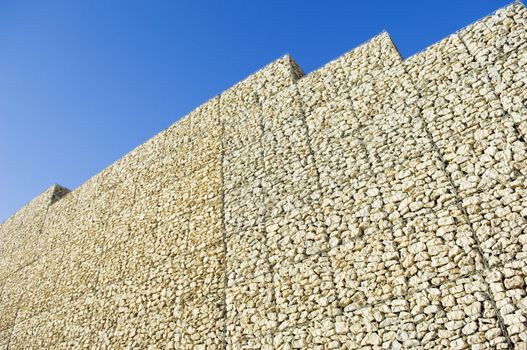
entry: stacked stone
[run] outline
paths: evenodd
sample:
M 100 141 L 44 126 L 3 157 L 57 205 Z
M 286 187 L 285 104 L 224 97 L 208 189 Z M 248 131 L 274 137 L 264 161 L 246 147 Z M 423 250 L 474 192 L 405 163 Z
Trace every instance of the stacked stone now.
M 45 222 L 46 216 L 48 211 L 48 207 L 67 194 L 69 190 L 55 184 L 33 200 L 4 222 L 0 227 L 0 279 L 4 278 L 26 265 L 31 263 L 36 257 L 42 255 L 49 247 L 49 241 L 42 233 L 42 228 Z
M 27 309 L 28 305 L 26 296 L 33 294 L 40 281 L 40 274 L 43 272 L 38 260 L 50 249 L 50 239 L 42 230 L 51 205 L 70 191 L 55 184 L 33 200 L 0 226 L 0 316 L 0 332 L 7 336 L 1 340 L 9 338 L 11 330 L 18 318 L 19 311 Z
M 222 129 L 220 124 L 219 99 L 215 97 L 202 107 L 198 114 L 193 116 L 192 123 L 190 154 L 190 165 L 186 171 L 191 180 L 189 184 L 190 198 L 187 245 L 184 259 L 185 267 L 185 284 L 178 283 L 182 290 L 182 341 L 175 342 L 174 346 L 184 348 L 220 349 L 223 341 L 224 311 L 223 303 L 224 299 L 225 257 L 223 242 L 222 219 Z
M 526 88 L 527 84 L 526 55 L 527 41 L 527 9 L 518 3 L 500 10 L 483 20 L 479 25 L 460 32 L 460 36 L 466 47 L 478 64 L 478 76 L 489 79 L 496 97 L 500 102 L 506 127 L 506 142 L 511 144 L 506 154 L 511 160 L 514 174 L 509 183 L 499 184 L 480 196 L 481 200 L 479 213 L 473 213 L 475 218 L 480 219 L 478 226 L 488 255 L 489 263 L 493 268 L 486 272 L 486 278 L 494 295 L 495 301 L 512 342 L 519 347 L 527 347 L 527 316 L 525 278 L 527 250 L 527 233 L 526 168 L 525 164 L 527 145 L 527 101 Z M 496 233 L 495 237 L 489 238 L 492 233 Z
M 85 305 L 84 300 L 92 294 L 95 285 L 98 262 L 98 241 L 94 236 L 94 232 L 102 232 L 108 213 L 106 209 L 110 202 L 98 199 L 96 189 L 101 181 L 100 175 L 96 177 L 51 207 L 43 231 L 45 236 L 51 237 L 51 250 L 36 263 L 41 267 L 38 284 L 31 293 L 24 293 L 16 324 L 11 334 L 10 348 L 45 348 L 57 343 L 70 339 L 85 337 L 87 333 L 86 326 L 90 305 Z
M 492 348 L 527 348 L 527 231 L 525 69 L 527 14 L 524 6 L 515 3 L 472 25 L 403 62 L 386 32 L 305 77 L 289 55 L 281 58 L 201 106 L 70 193 L 55 185 L 0 226 L 0 349 L 57 348 L 269 349 Z
M 270 261 L 273 267 L 272 275 L 277 321 L 276 333 L 280 334 L 288 328 L 305 323 L 312 319 L 322 319 L 333 314 L 335 301 L 334 289 L 327 256 L 316 254 L 321 250 L 326 250 L 328 241 L 327 232 L 324 228 L 324 218 L 320 208 L 321 191 L 318 170 L 310 146 L 305 117 L 303 113 L 300 95 L 295 85 L 284 90 L 272 98 L 263 102 L 264 126 L 264 166 L 268 187 L 265 204 L 268 212 L 265 225 Z
M 459 34 L 467 48 L 478 64 L 487 74 L 490 79 L 496 93 L 499 97 L 503 107 L 508 114 L 518 132 L 525 140 L 527 136 L 526 78 L 527 72 L 525 68 L 527 61 L 527 31 L 527 13 L 526 7 L 518 3 L 499 10 L 494 14 L 482 20 L 467 30 L 462 30 Z
M 349 249 L 362 234 L 362 219 L 370 213 L 360 212 L 360 208 L 368 208 L 368 199 L 354 209 L 353 203 L 360 186 L 370 179 L 369 164 L 364 144 L 355 132 L 360 128 L 353 111 L 350 91 L 369 78 L 367 71 L 374 74 L 400 59 L 396 51 L 391 51 L 392 45 L 386 45 L 387 35 L 383 35 L 300 80 L 297 89 L 297 108 L 302 117 L 300 125 L 305 131 L 304 142 L 312 160 L 315 173 L 312 177 L 317 180 L 316 187 L 312 192 L 313 202 L 309 203 L 316 219 L 311 225 L 324 240 L 315 244 L 313 250 L 289 262 L 290 266 L 283 266 L 276 279 L 277 297 L 282 297 L 282 322 L 272 340 L 273 348 L 304 347 L 309 343 L 322 344 L 328 343 L 332 349 L 350 343 L 345 339 L 349 330 L 343 308 L 344 303 L 352 304 L 354 296 L 349 291 L 351 285 L 342 281 L 353 273 L 349 268 L 351 263 L 344 272 L 338 264 L 338 259 L 349 256 Z M 370 243 L 367 250 L 375 243 Z
M 227 268 L 225 304 L 227 315 L 225 345 L 231 348 L 239 348 L 247 346 L 257 337 L 271 332 L 276 326 L 275 300 L 272 273 L 273 266 L 270 248 L 270 237 L 266 227 L 267 221 L 272 213 L 268 192 L 271 186 L 267 169 L 265 146 L 268 142 L 265 127 L 270 118 L 266 116 L 262 102 L 272 99 L 284 89 L 292 85 L 303 74 L 288 55 L 269 65 L 257 73 L 220 95 L 220 109 L 224 130 L 224 153 L 223 168 L 224 190 L 225 246 L 227 256 L 226 263 Z
M 525 193 L 526 147 L 521 117 L 522 113 L 510 100 L 526 102 L 521 92 L 513 90 L 525 84 L 524 68 L 517 63 L 517 56 L 525 45 L 526 13 L 524 6 L 514 4 L 454 35 L 428 50 L 436 55 L 434 60 L 426 53 L 407 61 L 410 74 L 417 83 L 424 82 L 421 86 L 423 116 L 445 164 L 445 168 L 455 186 L 462 209 L 478 243 L 485 269 L 477 275 L 497 277 L 503 266 L 515 260 L 524 260 L 526 252 L 525 237 L 527 230 Z M 493 279 L 486 280 L 488 296 L 495 304 L 493 312 L 497 314 L 502 329 L 501 336 L 520 346 L 526 346 L 525 334 L 527 330 L 518 297 L 504 305 L 503 289 Z M 422 67 L 422 59 L 428 60 L 423 71 Z M 496 331 L 488 332 L 487 336 L 498 335 Z M 507 62 L 507 69 L 501 69 L 503 62 Z M 427 74 L 429 69 L 435 71 L 434 75 Z M 500 70 L 500 76 L 496 76 L 496 69 Z

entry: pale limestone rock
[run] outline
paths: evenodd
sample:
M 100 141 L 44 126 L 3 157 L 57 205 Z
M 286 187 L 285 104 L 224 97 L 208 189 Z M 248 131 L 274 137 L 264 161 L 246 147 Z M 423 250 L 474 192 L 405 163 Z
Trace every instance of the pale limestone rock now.
M 514 276 L 510 278 L 504 280 L 504 285 L 506 289 L 519 289 L 524 288 L 525 284 L 525 282 L 522 276 Z
M 346 322 L 336 322 L 335 325 L 335 332 L 338 334 L 347 334 L 348 330 L 348 326 Z
M 500 332 L 499 317 L 504 320 L 511 343 L 525 349 L 527 226 L 525 90 L 525 68 L 526 12 L 522 5 L 512 5 L 403 62 L 385 33 L 303 78 L 299 68 L 286 56 L 221 94 L 69 194 L 55 192 L 36 199 L 0 226 L 0 306 L 0 349 L 8 333 L 11 348 L 121 347 L 156 348 L 221 349 L 224 337 L 228 348 L 335 348 L 426 348 L 475 349 L 508 348 L 507 337 Z M 62 336 L 80 339 L 62 345 Z

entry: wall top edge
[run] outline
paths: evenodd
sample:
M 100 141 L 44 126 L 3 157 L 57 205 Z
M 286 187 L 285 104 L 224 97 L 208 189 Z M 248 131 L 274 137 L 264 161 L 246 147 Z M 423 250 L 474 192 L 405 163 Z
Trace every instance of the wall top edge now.
M 58 184 L 53 184 L 28 202 L 2 222 L 0 225 L 2 225 L 7 222 L 14 219 L 17 216 L 23 212 L 29 210 L 44 210 L 50 205 L 56 202 L 66 195 L 70 190 L 65 187 Z
M 156 137 L 174 127 L 183 120 L 196 113 L 225 94 L 232 93 L 238 89 L 242 91 L 244 85 L 259 83 L 259 87 L 265 88 L 273 82 L 279 82 L 283 85 L 277 84 L 279 88 L 297 83 L 300 80 L 311 75 L 324 68 L 337 62 L 341 59 L 362 48 L 368 45 L 378 45 L 386 41 L 401 58 L 404 63 L 412 61 L 457 36 L 462 32 L 467 30 L 488 18 L 495 16 L 502 11 L 513 11 L 518 8 L 526 8 L 523 2 L 516 0 L 477 20 L 407 58 L 403 59 L 394 41 L 386 30 L 383 31 L 331 61 L 327 63 L 323 66 L 307 74 L 304 73 L 300 66 L 293 58 L 290 54 L 286 54 L 268 64 L 251 74 L 223 92 L 209 99 L 184 116 L 180 118 L 174 123 L 161 131 L 150 139 Z M 58 201 L 72 191 L 55 183 L 33 199 L 0 224 L 1 225 L 8 221 L 21 212 L 33 206 L 41 205 L 48 206 Z M 129 155 L 131 151 L 114 163 L 118 162 L 123 158 Z M 277 89 L 275 88 L 273 94 Z
M 513 11 L 519 8 L 525 8 L 525 4 L 517 0 L 513 2 L 499 8 L 495 10 L 490 14 L 482 17 L 474 21 L 450 34 L 445 37 L 441 38 L 435 42 L 410 56 L 403 60 L 405 63 L 413 61 L 447 42 L 459 36 L 460 34 L 469 30 L 480 23 L 488 19 L 498 15 L 501 11 Z
M 397 47 L 391 37 L 387 30 L 383 30 L 378 34 L 357 45 L 352 49 L 343 53 L 330 61 L 326 63 L 322 66 L 304 75 L 301 79 L 306 79 L 328 68 L 342 60 L 346 59 L 349 56 L 369 46 L 382 45 L 384 42 L 391 46 L 393 52 L 399 56 L 402 62 L 402 57 Z

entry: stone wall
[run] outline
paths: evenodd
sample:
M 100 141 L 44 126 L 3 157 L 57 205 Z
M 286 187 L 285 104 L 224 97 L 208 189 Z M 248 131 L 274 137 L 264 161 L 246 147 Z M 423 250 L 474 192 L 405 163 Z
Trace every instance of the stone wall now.
M 0 349 L 379 349 L 383 348 L 462 349 L 527 349 L 527 55 L 527 11 L 522 4 L 513 4 L 467 27 L 404 61 L 386 32 L 306 76 L 289 56 L 284 56 L 203 105 L 71 192 L 55 185 L 0 225 Z

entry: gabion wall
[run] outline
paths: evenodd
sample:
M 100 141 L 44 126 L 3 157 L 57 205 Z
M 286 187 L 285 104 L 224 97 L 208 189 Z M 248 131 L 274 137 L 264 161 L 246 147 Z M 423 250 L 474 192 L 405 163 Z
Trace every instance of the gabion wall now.
M 305 77 L 289 55 L 281 58 L 200 107 L 73 191 L 55 185 L 0 225 L 0 349 L 514 349 L 527 349 L 527 11 L 522 4 L 511 5 L 403 61 L 386 32 Z

